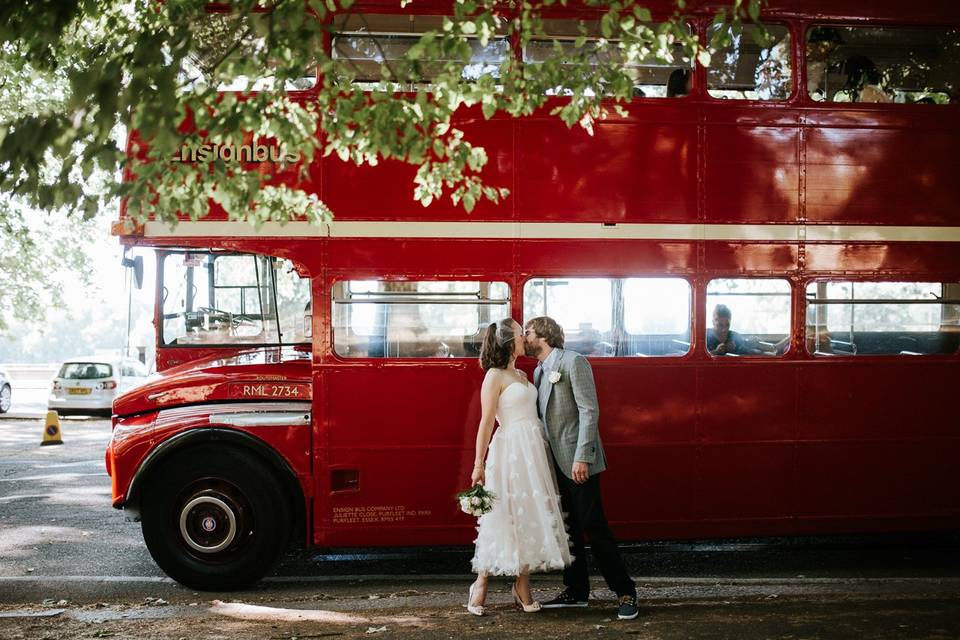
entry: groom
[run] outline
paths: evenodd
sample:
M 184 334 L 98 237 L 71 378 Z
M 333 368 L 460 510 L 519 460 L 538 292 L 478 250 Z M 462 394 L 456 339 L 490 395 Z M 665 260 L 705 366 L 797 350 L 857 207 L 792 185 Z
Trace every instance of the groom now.
M 526 322 L 524 335 L 526 355 L 537 358 L 539 362 L 534 374 L 534 382 L 538 390 L 538 412 L 544 424 L 556 467 L 556 473 L 564 510 L 569 513 L 568 523 L 573 545 L 574 563 L 564 570 L 565 589 L 553 599 L 542 603 L 543 608 L 586 607 L 589 595 L 589 579 L 584 546 L 584 534 L 589 539 L 592 551 L 606 583 L 619 596 L 618 618 L 628 620 L 638 617 L 636 589 L 623 563 L 614 537 L 603 513 L 598 475 L 607 467 L 598 429 L 598 402 L 590 363 L 580 353 L 563 350 L 564 336 L 562 328 L 551 318 L 544 316 Z

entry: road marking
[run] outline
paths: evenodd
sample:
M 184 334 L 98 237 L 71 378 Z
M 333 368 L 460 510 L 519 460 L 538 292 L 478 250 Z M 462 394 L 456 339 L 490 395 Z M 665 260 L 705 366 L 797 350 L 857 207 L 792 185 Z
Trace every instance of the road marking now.
M 70 462 L 51 464 L 37 464 L 32 468 L 39 469 L 55 468 L 88 465 L 93 466 L 104 466 L 104 459 L 92 459 L 94 460 L 89 460 Z
M 60 474 L 54 474 L 29 476 L 10 478 L 0 478 L 0 482 L 18 482 L 44 480 L 62 480 L 67 477 L 71 478 L 85 476 L 97 476 L 108 477 L 105 471 L 103 471 L 96 473 L 76 473 L 72 472 Z

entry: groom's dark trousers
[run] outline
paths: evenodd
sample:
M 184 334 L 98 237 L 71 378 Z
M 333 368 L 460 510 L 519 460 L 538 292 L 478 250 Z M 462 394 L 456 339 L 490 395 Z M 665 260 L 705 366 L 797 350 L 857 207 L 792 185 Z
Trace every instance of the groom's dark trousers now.
M 578 484 L 569 478 L 555 464 L 555 468 L 563 509 L 568 512 L 567 522 L 573 545 L 574 562 L 564 570 L 564 585 L 577 597 L 586 600 L 589 595 L 589 575 L 584 546 L 584 535 L 588 539 L 596 562 L 608 586 L 619 596 L 636 594 L 636 588 L 625 567 L 617 547 L 617 543 L 604 515 L 601 500 L 599 474 L 593 475 L 584 484 Z

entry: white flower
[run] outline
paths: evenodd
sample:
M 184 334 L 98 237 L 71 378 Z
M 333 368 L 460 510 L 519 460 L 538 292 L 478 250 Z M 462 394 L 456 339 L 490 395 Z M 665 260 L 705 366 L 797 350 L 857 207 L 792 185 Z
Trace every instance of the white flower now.
M 473 497 L 470 499 L 470 503 L 475 506 L 481 504 L 481 499 L 477 497 Z
M 485 496 L 483 499 L 484 504 L 488 506 L 491 504 L 491 500 L 489 496 Z
M 561 375 L 559 371 L 552 371 L 549 375 L 548 380 L 550 383 L 555 384 L 561 380 Z

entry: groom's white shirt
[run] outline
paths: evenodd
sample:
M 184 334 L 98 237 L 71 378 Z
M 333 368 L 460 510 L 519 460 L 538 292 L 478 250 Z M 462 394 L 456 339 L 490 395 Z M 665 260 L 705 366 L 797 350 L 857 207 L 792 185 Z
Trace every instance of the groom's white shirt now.
M 553 371 L 560 354 L 560 349 L 554 348 L 544 361 L 538 365 L 538 373 L 535 377 L 535 383 L 538 388 L 538 402 L 541 420 L 545 423 L 546 410 L 550 395 L 550 388 L 549 375 Z

